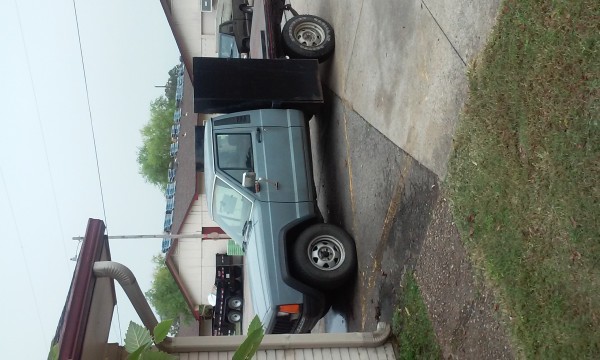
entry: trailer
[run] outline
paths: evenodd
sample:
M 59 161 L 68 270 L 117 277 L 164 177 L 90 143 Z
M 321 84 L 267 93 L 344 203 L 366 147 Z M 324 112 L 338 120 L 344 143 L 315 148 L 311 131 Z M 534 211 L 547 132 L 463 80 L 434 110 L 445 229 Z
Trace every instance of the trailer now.
M 216 268 L 215 283 L 216 301 L 213 308 L 212 331 L 212 336 L 231 335 L 238 335 L 244 333 L 241 324 L 243 316 L 243 256 L 231 256 L 224 254 L 216 254 Z
M 335 46 L 335 38 L 333 27 L 324 19 L 311 15 L 300 15 L 288 4 L 283 0 L 255 0 L 254 5 L 250 6 L 243 2 L 232 0 L 235 7 L 243 6 L 242 16 L 236 17 L 220 28 L 224 35 L 235 37 L 235 51 L 219 51 L 228 56 L 216 58 L 194 57 L 193 62 L 194 112 L 203 114 L 226 113 L 249 110 L 274 108 L 279 109 L 299 109 L 309 116 L 319 112 L 324 102 L 319 69 L 319 64 L 332 56 Z M 293 15 L 282 28 L 281 24 L 288 13 Z

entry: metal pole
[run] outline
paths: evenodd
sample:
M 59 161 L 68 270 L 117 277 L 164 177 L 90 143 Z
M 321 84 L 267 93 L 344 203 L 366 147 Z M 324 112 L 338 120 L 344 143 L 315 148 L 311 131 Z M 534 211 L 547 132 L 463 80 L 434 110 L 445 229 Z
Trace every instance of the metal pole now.
M 196 238 L 209 239 L 228 239 L 231 237 L 226 234 L 219 234 L 215 235 L 214 233 L 210 234 L 194 233 L 190 233 L 188 234 L 167 234 L 145 235 L 114 235 L 108 236 L 108 239 L 147 239 L 151 238 L 166 239 Z M 80 236 L 81 237 L 72 237 L 73 240 L 81 241 L 85 238 Z

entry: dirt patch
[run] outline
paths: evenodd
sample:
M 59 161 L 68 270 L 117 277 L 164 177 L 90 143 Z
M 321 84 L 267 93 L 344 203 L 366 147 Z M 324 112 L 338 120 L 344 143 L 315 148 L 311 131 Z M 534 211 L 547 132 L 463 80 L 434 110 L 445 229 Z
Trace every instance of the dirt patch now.
M 454 223 L 448 201 L 441 195 L 435 205 L 425 239 L 415 269 L 415 275 L 428 310 L 439 343 L 443 351 L 444 358 L 497 359 L 515 358 L 505 328 L 500 320 L 500 306 L 496 302 L 492 293 L 483 283 L 477 280 L 476 270 L 472 266 Z

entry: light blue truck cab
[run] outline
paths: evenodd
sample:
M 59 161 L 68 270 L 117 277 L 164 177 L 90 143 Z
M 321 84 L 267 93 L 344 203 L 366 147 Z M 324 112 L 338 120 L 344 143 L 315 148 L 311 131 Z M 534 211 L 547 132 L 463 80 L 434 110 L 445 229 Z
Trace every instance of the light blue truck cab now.
M 267 333 L 308 333 L 329 308 L 328 294 L 354 277 L 356 265 L 356 252 L 353 240 L 342 229 L 323 223 L 317 207 L 312 168 L 308 122 L 301 110 L 267 109 L 234 113 L 213 118 L 205 126 L 205 182 L 209 212 L 226 233 L 244 248 L 254 310 L 261 320 Z

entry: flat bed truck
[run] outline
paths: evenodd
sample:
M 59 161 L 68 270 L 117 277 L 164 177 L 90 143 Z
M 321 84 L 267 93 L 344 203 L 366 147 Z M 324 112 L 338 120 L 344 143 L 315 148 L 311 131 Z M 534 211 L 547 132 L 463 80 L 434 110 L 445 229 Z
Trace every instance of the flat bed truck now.
M 308 121 L 323 105 L 323 93 L 319 73 L 319 63 L 332 55 L 334 47 L 334 29 L 323 19 L 309 15 L 299 15 L 282 0 L 254 0 L 248 55 L 237 58 L 193 58 L 194 107 L 196 112 L 210 114 L 217 113 L 226 114 L 212 118 L 206 123 L 204 142 L 205 185 L 209 213 L 228 235 L 245 250 L 247 273 L 254 311 L 259 317 L 267 333 L 308 333 L 330 307 L 329 296 L 355 278 L 357 260 L 354 240 L 341 228 L 324 222 L 317 205 L 313 172 Z M 283 12 L 291 12 L 294 16 L 281 27 Z

